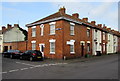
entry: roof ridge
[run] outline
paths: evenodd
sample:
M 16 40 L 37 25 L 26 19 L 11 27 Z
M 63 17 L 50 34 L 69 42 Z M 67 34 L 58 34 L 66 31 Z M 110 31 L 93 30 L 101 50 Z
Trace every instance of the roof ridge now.
M 41 21 L 47 20 L 47 18 L 52 17 L 50 16 L 61 15 L 63 14 L 60 14 L 59 10 L 58 12 L 52 14 L 44 18 L 38 20 L 32 23 L 29 24 L 33 24 Z

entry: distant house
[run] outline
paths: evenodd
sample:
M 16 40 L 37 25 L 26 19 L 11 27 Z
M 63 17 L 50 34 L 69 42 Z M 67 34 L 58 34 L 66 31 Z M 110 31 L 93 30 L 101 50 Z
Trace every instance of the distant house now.
M 20 28 L 18 24 L 14 24 L 13 28 L 12 26 L 8 24 L 7 27 L 6 29 L 6 27 L 2 27 L 3 39 L 3 51 L 6 51 L 11 49 L 15 50 L 26 51 L 27 49 L 27 31 L 21 28 L 21 26 Z
M 118 51 L 120 54 L 120 36 L 118 39 Z
M 0 30 L 0 53 L 2 53 L 3 49 L 3 37 L 2 30 Z

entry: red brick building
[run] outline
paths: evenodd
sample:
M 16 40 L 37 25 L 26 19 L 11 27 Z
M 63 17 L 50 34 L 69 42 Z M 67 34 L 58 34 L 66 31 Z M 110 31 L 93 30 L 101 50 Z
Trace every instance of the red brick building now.
M 76 58 L 84 56 L 87 54 L 88 54 L 92 55 L 93 35 L 93 29 L 97 29 L 105 32 L 105 39 L 101 41 L 101 42 L 105 44 L 107 43 L 106 38 L 107 40 L 107 31 L 106 27 L 104 30 L 100 25 L 95 25 L 95 21 L 91 21 L 91 23 L 88 22 L 88 18 L 79 19 L 79 14 L 77 13 L 70 15 L 66 14 L 66 10 L 63 6 L 63 8 L 60 8 L 59 11 L 49 16 L 42 19 L 26 25 L 28 28 L 28 50 L 34 50 L 34 49 L 42 51 L 43 54 L 45 58 L 59 59 L 70 58 Z M 101 51 L 106 53 L 106 45 L 105 47 L 105 51 Z M 100 35 L 102 35 L 101 37 L 104 35 L 102 34 Z M 103 46 L 102 43 L 101 46 Z

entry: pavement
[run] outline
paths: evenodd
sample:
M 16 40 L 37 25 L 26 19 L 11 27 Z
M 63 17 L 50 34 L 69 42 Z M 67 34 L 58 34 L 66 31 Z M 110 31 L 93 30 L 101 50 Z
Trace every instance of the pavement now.
M 55 60 L 47 59 L 43 61 L 35 61 L 31 62 L 26 60 L 13 59 L 7 58 L 2 58 L 2 72 L 0 72 L 0 75 L 2 75 L 2 79 L 118 79 L 118 55 L 116 54 L 112 54 L 114 55 L 107 55 L 99 56 L 88 58 L 81 58 L 65 60 Z

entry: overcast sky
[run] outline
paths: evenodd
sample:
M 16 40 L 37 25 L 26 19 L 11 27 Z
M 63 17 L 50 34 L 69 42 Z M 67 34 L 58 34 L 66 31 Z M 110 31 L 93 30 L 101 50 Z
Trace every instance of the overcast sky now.
M 68 14 L 71 15 L 74 13 L 79 13 L 79 18 L 81 19 L 85 17 L 88 17 L 89 21 L 91 21 L 95 20 L 97 24 L 104 24 L 109 27 L 113 29 L 118 30 L 118 4 L 117 0 L 101 0 L 101 2 L 98 2 L 93 0 L 88 2 L 84 0 L 84 3 L 83 0 L 77 1 L 79 0 L 68 0 L 65 2 L 62 0 L 62 2 L 58 2 L 54 1 L 55 2 L 49 1 L 48 3 L 48 0 L 43 0 L 47 2 L 45 2 L 36 0 L 29 0 L 29 2 L 22 2 L 19 0 L 17 0 L 21 2 L 15 2 L 13 1 L 15 0 L 11 0 L 11 2 L 7 2 L 10 0 L 5 0 L 4 2 L 0 3 L 1 7 L 0 8 L 0 12 L 2 12 L 2 15 L 0 15 L 2 22 L 0 22 L 1 26 L 6 26 L 8 24 L 15 24 L 19 23 L 22 28 L 27 29 L 25 26 L 27 24 L 35 21 L 50 15 L 58 11 L 60 7 L 65 6 L 67 15 Z M 26 1 L 28 0 L 23 0 Z

